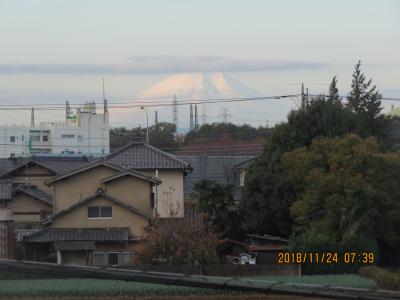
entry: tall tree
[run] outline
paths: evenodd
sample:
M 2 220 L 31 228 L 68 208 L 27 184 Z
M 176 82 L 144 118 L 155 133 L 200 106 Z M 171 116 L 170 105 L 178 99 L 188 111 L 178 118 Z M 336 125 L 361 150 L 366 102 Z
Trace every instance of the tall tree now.
M 361 70 L 361 60 L 359 60 L 354 69 L 351 90 L 348 96 L 348 107 L 357 113 L 363 114 L 364 115 L 371 119 L 377 118 L 382 109 L 381 104 L 378 95 L 379 94 L 375 84 L 372 87 L 372 78 L 367 81 L 365 76 Z
M 334 76 L 331 82 L 329 89 L 329 93 L 328 100 L 332 102 L 336 102 L 340 103 L 341 101 L 341 97 L 339 96 L 339 92 L 337 86 L 337 76 Z
M 357 115 L 344 106 L 339 102 L 326 101 L 323 96 L 312 100 L 309 105 L 296 111 L 292 111 L 288 117 L 288 122 L 275 127 L 271 136 L 267 141 L 263 154 L 259 156 L 246 174 L 246 181 L 240 205 L 240 209 L 243 219 L 243 224 L 246 230 L 262 234 L 270 234 L 288 237 L 291 233 L 292 219 L 290 215 L 290 207 L 295 198 L 293 189 L 281 164 L 281 158 L 284 153 L 305 146 L 309 146 L 315 137 L 336 137 L 356 130 L 358 120 Z
M 392 153 L 383 154 L 374 138 L 363 139 L 353 134 L 344 136 L 331 139 L 316 139 L 309 148 L 304 147 L 285 154 L 282 159 L 289 180 L 294 190 L 296 199 L 291 208 L 291 213 L 295 221 L 294 230 L 295 236 L 305 236 L 307 240 L 310 236 L 321 235 L 332 241 L 336 247 L 349 248 L 372 251 L 378 249 L 381 240 L 388 245 L 394 246 L 399 242 L 400 234 L 398 227 L 400 223 L 400 176 L 397 170 L 400 168 L 400 155 Z
M 240 222 L 237 207 L 233 195 L 233 186 L 224 184 L 217 183 L 216 181 L 206 179 L 198 182 L 194 185 L 194 192 L 191 196 L 195 202 L 197 207 L 203 218 L 206 228 L 218 234 L 222 238 L 238 238 L 241 233 L 240 226 L 238 226 Z

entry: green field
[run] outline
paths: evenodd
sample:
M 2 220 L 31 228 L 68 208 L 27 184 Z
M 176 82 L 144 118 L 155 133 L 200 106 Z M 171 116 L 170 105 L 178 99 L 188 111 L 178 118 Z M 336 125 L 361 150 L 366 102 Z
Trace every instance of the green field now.
M 269 277 L 244 277 L 243 279 L 255 280 L 266 281 L 277 281 L 287 283 L 315 284 L 327 286 L 334 286 L 349 287 L 358 288 L 375 289 L 379 286 L 373 280 L 353 274 L 343 274 L 339 275 L 315 275 L 293 276 L 289 276 L 281 277 L 283 276 Z
M 232 291 L 164 285 L 160 284 L 154 284 L 116 280 L 92 279 L 15 279 L 11 280 L 0 280 L 0 298 L 21 297 L 116 297 L 122 297 L 187 296 L 191 295 L 196 296 L 232 295 L 241 295 L 241 293 Z M 239 280 L 274 281 L 293 283 L 302 283 L 365 288 L 377 288 L 374 281 L 354 275 L 319 275 L 317 276 L 287 277 L 246 277 Z
M 0 298 L 17 297 L 93 297 L 97 296 L 106 297 L 138 297 L 155 296 L 198 295 L 202 296 L 233 293 L 227 291 L 197 288 L 144 283 L 115 280 L 91 279 L 19 279 L 15 280 L 0 280 Z

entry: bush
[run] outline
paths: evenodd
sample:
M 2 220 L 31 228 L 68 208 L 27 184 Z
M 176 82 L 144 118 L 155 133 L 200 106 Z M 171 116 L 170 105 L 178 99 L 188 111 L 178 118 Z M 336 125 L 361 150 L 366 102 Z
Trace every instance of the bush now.
M 400 271 L 397 271 L 385 269 L 374 266 L 372 267 L 363 267 L 359 269 L 359 275 L 373 280 L 378 284 L 379 288 L 383 289 L 394 290 L 400 290 Z

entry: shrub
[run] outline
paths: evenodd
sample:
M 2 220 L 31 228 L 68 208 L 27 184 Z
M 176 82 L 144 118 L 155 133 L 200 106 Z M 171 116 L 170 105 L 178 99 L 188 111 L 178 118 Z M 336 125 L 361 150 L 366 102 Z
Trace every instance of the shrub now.
M 398 290 L 400 290 L 400 271 L 397 271 L 385 269 L 374 266 L 370 267 L 363 267 L 359 269 L 359 275 L 364 277 L 369 278 L 375 281 L 381 289 Z

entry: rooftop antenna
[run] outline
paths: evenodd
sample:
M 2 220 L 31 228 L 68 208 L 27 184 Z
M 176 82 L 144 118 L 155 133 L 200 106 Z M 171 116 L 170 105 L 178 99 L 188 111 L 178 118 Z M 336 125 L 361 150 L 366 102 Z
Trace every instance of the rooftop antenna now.
M 175 124 L 177 128 L 178 126 L 178 115 L 177 98 L 175 93 L 173 96 L 173 124 Z

